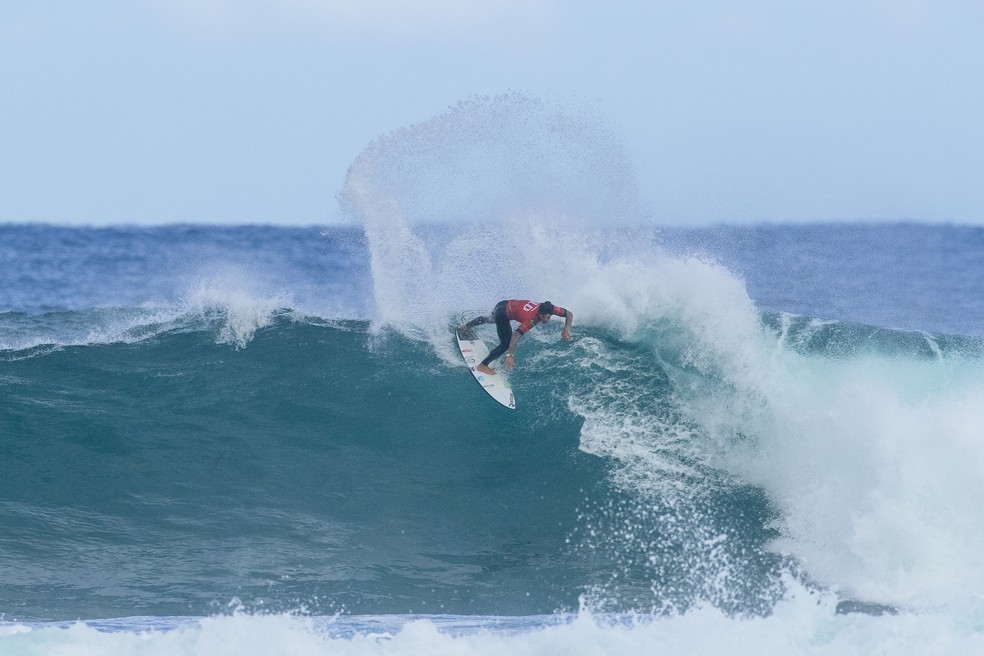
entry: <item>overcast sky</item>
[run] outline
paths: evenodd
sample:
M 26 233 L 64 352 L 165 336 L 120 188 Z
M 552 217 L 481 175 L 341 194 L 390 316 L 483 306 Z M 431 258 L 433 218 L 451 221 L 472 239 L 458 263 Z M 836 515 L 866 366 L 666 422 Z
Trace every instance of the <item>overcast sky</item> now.
M 428 119 L 473 96 L 519 91 L 550 101 L 589 104 L 622 136 L 655 223 L 667 225 L 864 219 L 984 223 L 984 1 L 858 0 L 639 0 L 604 2 L 555 0 L 7 0 L 0 4 L 0 221 L 111 224 L 145 224 L 175 222 L 313 224 L 337 220 L 336 197 L 350 164 L 372 139 Z

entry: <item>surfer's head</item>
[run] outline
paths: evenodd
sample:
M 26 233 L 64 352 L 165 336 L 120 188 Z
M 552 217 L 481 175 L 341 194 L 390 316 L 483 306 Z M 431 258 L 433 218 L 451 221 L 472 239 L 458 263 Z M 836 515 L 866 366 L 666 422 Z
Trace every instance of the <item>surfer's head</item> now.
M 540 303 L 537 312 L 538 313 L 540 322 L 544 323 L 548 321 L 553 314 L 554 310 L 554 305 L 549 301 L 545 301 Z

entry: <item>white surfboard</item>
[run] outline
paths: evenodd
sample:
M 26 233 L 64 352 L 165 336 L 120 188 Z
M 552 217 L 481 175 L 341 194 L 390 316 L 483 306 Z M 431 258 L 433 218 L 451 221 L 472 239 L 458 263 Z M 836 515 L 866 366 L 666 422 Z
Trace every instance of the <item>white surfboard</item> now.
M 497 374 L 492 376 L 480 372 L 476 368 L 489 353 L 487 345 L 472 330 L 462 331 L 456 329 L 456 338 L 459 349 L 474 378 L 478 381 L 486 393 L 502 405 L 511 409 L 515 409 L 515 399 L 507 377 L 501 368 L 497 369 Z

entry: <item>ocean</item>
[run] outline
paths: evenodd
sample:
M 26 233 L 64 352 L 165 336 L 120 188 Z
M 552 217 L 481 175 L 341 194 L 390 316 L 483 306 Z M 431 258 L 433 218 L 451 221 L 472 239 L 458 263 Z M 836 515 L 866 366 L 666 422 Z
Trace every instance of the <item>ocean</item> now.
M 668 228 L 634 219 L 638 203 L 595 126 L 566 123 L 563 142 L 596 163 L 574 172 L 539 161 L 518 170 L 503 166 L 462 189 L 448 171 L 473 181 L 471 146 L 505 157 L 520 145 L 488 136 L 489 104 L 478 104 L 375 141 L 353 165 L 339 198 L 347 221 L 318 228 L 185 225 L 101 228 L 0 225 L 0 654 L 915 654 L 984 652 L 984 518 L 975 504 L 984 497 L 984 228 L 897 222 Z M 511 377 L 518 407 L 512 412 L 489 399 L 470 377 L 453 345 L 452 328 L 462 315 L 488 311 L 501 297 L 552 301 L 574 312 L 573 340 L 562 342 L 557 321 L 524 336 Z M 550 152 L 552 131 L 536 147 Z
M 633 253 L 602 253 L 624 234 L 539 232 L 545 245 L 568 240 L 547 262 L 507 261 L 508 269 L 480 282 L 466 264 L 486 227 L 428 227 L 416 245 L 445 258 L 424 280 L 374 280 L 370 241 L 362 228 L 172 227 L 95 229 L 39 226 L 0 226 L 0 614 L 0 653 L 436 653 L 639 653 L 662 649 L 692 653 L 869 653 L 890 644 L 895 654 L 984 644 L 981 493 L 984 372 L 979 287 L 984 275 L 984 228 L 851 224 L 635 231 Z M 551 299 L 575 312 L 574 339 L 565 344 L 555 323 L 533 330 L 521 343 L 512 377 L 519 408 L 509 412 L 481 393 L 453 350 L 450 328 L 459 312 L 482 310 L 509 296 Z

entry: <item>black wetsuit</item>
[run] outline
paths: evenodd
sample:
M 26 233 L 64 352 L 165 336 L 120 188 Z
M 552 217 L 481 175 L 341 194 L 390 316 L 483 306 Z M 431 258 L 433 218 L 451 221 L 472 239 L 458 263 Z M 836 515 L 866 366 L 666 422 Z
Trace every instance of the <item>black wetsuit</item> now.
M 503 354 L 507 350 L 512 338 L 513 332 L 509 317 L 507 315 L 507 300 L 501 300 L 494 308 L 492 314 L 485 316 L 476 317 L 467 323 L 467 327 L 472 328 L 476 326 L 494 322 L 496 325 L 498 335 L 500 340 L 500 344 L 490 352 L 488 356 L 481 363 L 487 366 Z

